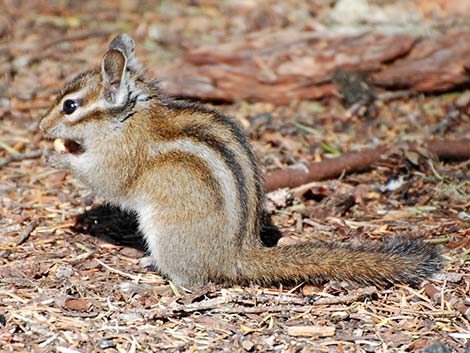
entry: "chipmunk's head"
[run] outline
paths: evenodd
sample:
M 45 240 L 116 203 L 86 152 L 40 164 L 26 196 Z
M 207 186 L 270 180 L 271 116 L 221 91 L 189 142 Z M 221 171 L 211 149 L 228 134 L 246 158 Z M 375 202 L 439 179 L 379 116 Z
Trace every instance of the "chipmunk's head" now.
M 141 70 L 134 53 L 135 44 L 131 37 L 125 34 L 121 34 L 113 39 L 101 62 L 101 69 L 84 72 L 67 84 L 57 97 L 55 103 L 41 120 L 39 125 L 41 130 L 48 138 L 61 139 L 63 144 L 62 151 L 77 154 L 83 153 L 86 149 L 88 140 L 105 136 L 113 131 L 118 131 L 125 121 L 127 117 L 131 116 L 137 102 L 145 100 L 145 94 L 138 86 L 137 81 Z

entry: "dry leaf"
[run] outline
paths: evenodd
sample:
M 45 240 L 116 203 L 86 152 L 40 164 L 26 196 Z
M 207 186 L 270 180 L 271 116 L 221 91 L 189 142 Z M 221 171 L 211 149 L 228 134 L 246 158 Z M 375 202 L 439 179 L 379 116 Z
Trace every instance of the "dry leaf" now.
M 66 299 L 64 307 L 70 310 L 85 312 L 89 310 L 92 306 L 92 302 L 90 300 L 81 298 L 70 298 Z

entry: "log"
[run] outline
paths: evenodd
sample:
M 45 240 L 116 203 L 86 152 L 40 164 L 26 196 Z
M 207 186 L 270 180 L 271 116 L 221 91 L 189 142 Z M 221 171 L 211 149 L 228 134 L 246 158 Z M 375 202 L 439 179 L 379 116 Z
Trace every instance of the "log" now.
M 288 187 L 294 187 L 302 185 L 312 181 L 317 181 L 337 177 L 345 172 L 349 173 L 370 170 L 374 163 L 378 162 L 388 151 L 401 145 L 395 144 L 383 145 L 357 152 L 348 152 L 338 157 L 310 163 L 304 168 L 284 168 L 267 175 L 265 178 L 265 190 L 269 192 L 279 188 Z M 441 159 L 470 159 L 470 139 L 462 139 L 464 140 L 446 141 L 427 141 L 423 144 L 426 149 L 434 154 Z M 407 148 L 414 151 L 419 145 L 416 143 L 408 143 Z
M 157 74 L 160 78 L 163 91 L 172 96 L 198 98 L 206 100 L 233 101 L 241 99 L 252 101 L 264 101 L 276 104 L 288 104 L 293 101 L 304 99 L 316 99 L 337 94 L 335 87 L 331 82 L 332 74 L 339 69 L 369 73 L 373 84 L 388 88 L 401 88 L 405 87 L 417 92 L 427 92 L 448 90 L 470 82 L 470 77 L 467 70 L 470 63 L 470 31 L 421 38 L 417 35 L 387 34 L 372 31 L 355 34 L 343 34 L 324 32 L 296 32 L 289 29 L 267 34 L 262 32 L 240 40 L 189 50 L 181 63 L 160 70 Z
M 413 90 L 417 92 L 430 92 L 445 91 L 470 82 L 470 73 L 467 71 L 470 67 L 470 32 L 461 32 L 435 38 L 425 38 L 417 43 L 409 55 L 396 61 L 384 69 L 371 76 L 371 83 L 389 88 L 405 88 Z

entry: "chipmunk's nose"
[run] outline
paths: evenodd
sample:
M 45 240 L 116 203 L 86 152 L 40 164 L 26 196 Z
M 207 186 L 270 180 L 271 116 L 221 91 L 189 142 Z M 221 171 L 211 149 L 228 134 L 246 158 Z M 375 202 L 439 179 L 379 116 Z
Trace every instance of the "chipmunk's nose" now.
M 51 120 L 49 115 L 47 115 L 42 117 L 39 123 L 39 128 L 42 133 L 46 135 L 50 130 L 53 126 L 53 122 Z

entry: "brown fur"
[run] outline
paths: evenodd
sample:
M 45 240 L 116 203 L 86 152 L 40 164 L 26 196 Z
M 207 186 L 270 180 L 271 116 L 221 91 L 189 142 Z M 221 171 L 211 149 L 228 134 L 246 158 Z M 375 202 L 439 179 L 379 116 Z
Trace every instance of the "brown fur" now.
M 198 105 L 171 100 L 161 95 L 155 82 L 145 80 L 134 56 L 133 42 L 128 36 L 122 35 L 115 38 L 103 60 L 101 71 L 90 71 L 79 76 L 65 87 L 55 104 L 41 121 L 40 128 L 51 138 L 67 138 L 80 143 L 85 151 L 81 155 L 53 154 L 48 158 L 51 165 L 70 171 L 96 192 L 112 203 L 136 212 L 139 219 L 139 225 L 156 266 L 178 285 L 193 286 L 211 282 L 243 283 L 248 281 L 261 282 L 310 281 L 315 282 L 331 279 L 342 279 L 382 285 L 393 283 L 416 283 L 441 268 L 441 257 L 434 247 L 406 238 L 394 238 L 381 245 L 356 247 L 310 242 L 287 246 L 264 247 L 260 239 L 261 234 L 267 239 L 266 233 L 270 226 L 263 209 L 262 181 L 257 160 L 249 143 L 239 127 L 229 118 L 215 111 Z M 61 110 L 64 99 L 74 99 L 81 103 L 76 112 L 67 115 Z

